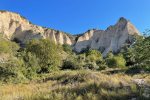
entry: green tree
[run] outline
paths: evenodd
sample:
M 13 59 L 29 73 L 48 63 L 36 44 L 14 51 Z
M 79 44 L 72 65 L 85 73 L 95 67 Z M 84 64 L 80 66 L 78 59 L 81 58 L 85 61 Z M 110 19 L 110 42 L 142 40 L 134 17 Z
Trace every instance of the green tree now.
M 68 53 L 72 53 L 72 47 L 71 46 L 67 44 L 63 44 L 62 46 L 64 51 Z
M 41 68 L 39 65 L 39 60 L 35 55 L 30 52 L 25 52 L 27 51 L 23 49 L 23 50 L 19 52 L 17 56 L 18 58 L 23 60 L 25 69 L 23 72 L 25 76 L 29 79 L 35 78 L 39 72 L 40 72 Z
M 106 65 L 104 60 L 103 59 L 101 52 L 97 50 L 90 50 L 86 52 L 86 56 L 84 68 L 86 68 L 94 70 L 102 70 L 106 68 Z
M 108 67 L 115 68 L 124 68 L 126 66 L 126 62 L 124 58 L 123 59 L 123 55 L 114 55 L 116 56 L 106 58 L 106 62 L 108 66 Z
M 15 54 L 17 51 L 18 49 L 19 51 L 19 47 L 18 44 L 15 43 L 5 39 L 1 37 L 0 38 L 0 54 L 3 53 Z
M 149 54 L 150 46 L 150 37 L 146 37 L 145 39 L 139 40 L 137 42 L 133 47 L 134 48 L 130 48 L 133 50 L 133 54 L 135 55 L 134 60 L 135 58 L 135 64 L 138 68 L 138 65 L 140 69 L 144 69 L 145 70 L 150 71 L 150 52 Z
M 89 50 L 86 54 L 86 55 L 88 62 L 94 62 L 101 61 L 102 60 L 102 56 L 100 52 L 97 50 Z
M 53 42 L 47 39 L 42 39 L 40 40 L 33 40 L 29 41 L 26 45 L 26 48 L 27 52 L 31 52 L 34 55 L 39 59 L 39 64 L 41 67 L 41 72 L 49 72 L 53 70 L 58 70 L 58 69 L 61 64 L 61 58 L 60 53 L 61 51 L 59 47 Z
M 25 69 L 23 61 L 20 60 L 14 57 L 12 57 L 7 60 L 3 62 L 0 62 L 0 80 L 4 82 L 22 82 L 20 81 L 25 80 L 25 76 L 23 74 L 24 69 L 25 71 L 24 67 Z
M 136 38 L 136 42 L 128 48 L 125 48 L 123 52 L 122 52 L 124 56 L 124 58 L 125 58 L 127 62 L 127 66 L 130 66 L 132 70 L 133 69 L 150 71 L 150 52 L 149 54 L 150 46 L 150 37 L 137 36 Z M 132 68 L 133 67 L 135 68 Z
M 83 62 L 78 55 L 73 54 L 71 55 L 70 55 L 67 57 L 68 58 L 63 61 L 62 69 L 67 69 L 78 70 L 83 68 Z

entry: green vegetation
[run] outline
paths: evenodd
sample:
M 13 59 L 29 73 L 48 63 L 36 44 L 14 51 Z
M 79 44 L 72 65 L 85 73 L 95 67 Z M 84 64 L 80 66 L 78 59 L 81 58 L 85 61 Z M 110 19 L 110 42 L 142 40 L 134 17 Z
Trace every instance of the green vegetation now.
M 90 50 L 86 52 L 81 54 L 77 54 L 77 55 L 72 52 L 73 53 L 68 53 L 71 55 L 68 55 L 67 59 L 65 59 L 63 64 L 62 69 L 74 69 L 72 70 L 83 69 L 98 70 L 102 70 L 106 68 L 106 66 L 103 58 L 100 52 L 96 50 Z
M 48 40 L 40 39 L 42 40 L 33 40 L 29 41 L 26 45 L 26 50 L 27 52 L 31 52 L 31 54 L 34 54 L 39 60 L 38 59 L 39 63 L 39 64 L 41 67 L 40 72 L 42 73 L 49 72 L 53 70 L 58 70 L 58 68 L 61 64 L 61 58 L 60 54 L 62 50 L 60 50 L 59 46 L 58 46 L 54 43 L 52 41 Z
M 0 80 L 3 82 L 14 82 L 12 83 L 21 82 L 29 79 L 30 80 L 35 78 L 39 75 L 43 73 L 47 73 L 51 71 L 55 71 L 59 69 L 62 63 L 61 56 L 61 54 L 62 48 L 49 40 L 33 40 L 29 41 L 26 45 L 26 48 L 19 48 L 19 46 L 15 43 L 9 41 L 1 37 L 0 42 Z
M 79 54 L 75 54 L 70 46 L 66 44 L 62 45 L 58 45 L 49 40 L 45 39 L 35 40 L 31 40 L 27 42 L 25 48 L 21 48 L 15 43 L 4 39 L 1 34 L 0 43 L 0 70 L 1 74 L 0 77 L 2 82 L 20 82 L 26 80 L 31 80 L 37 77 L 47 73 L 51 73 L 52 71 L 65 70 L 79 70 L 83 69 L 88 70 L 98 70 L 96 71 L 104 70 L 108 68 L 114 68 L 127 69 L 127 73 L 133 73 L 143 71 L 150 71 L 150 54 L 148 53 L 150 49 L 150 37 L 146 37 L 144 38 L 139 36 L 134 39 L 136 39 L 136 43 L 131 46 L 127 46 L 123 48 L 122 52 L 119 52 L 121 53 L 115 55 L 111 52 L 106 56 L 108 57 L 103 58 L 101 53 L 99 51 L 95 50 L 89 50 L 85 52 Z
M 73 51 L 71 46 L 66 44 L 63 44 L 62 46 L 64 51 L 68 53 L 72 53 L 72 51 Z
M 98 50 L 87 50 L 79 54 L 73 53 L 72 47 L 66 44 L 62 45 L 56 44 L 50 40 L 47 39 L 31 40 L 26 43 L 24 48 L 21 48 L 17 43 L 4 39 L 2 35 L 0 35 L 0 84 L 3 84 L 0 87 L 0 95 L 3 100 L 21 99 L 26 100 L 55 100 L 59 99 L 88 100 L 92 99 L 97 100 L 103 99 L 110 100 L 114 99 L 119 100 L 123 100 L 130 99 L 135 97 L 138 99 L 150 99 L 143 95 L 145 86 L 149 88 L 146 84 L 150 84 L 150 79 L 149 75 L 150 69 L 150 52 L 149 54 L 150 46 L 150 37 L 140 37 L 142 36 L 135 37 L 136 41 L 133 45 L 126 45 L 119 54 L 114 54 L 110 51 L 105 59 Z M 134 80 L 138 78 L 144 79 L 144 83 L 145 81 L 144 87 L 139 86 Z M 139 74 L 143 72 L 146 74 Z M 131 73 L 134 76 L 130 76 Z M 13 82 L 13 85 L 9 84 Z
M 19 59 L 23 59 L 22 60 L 24 63 L 24 69 L 25 67 L 23 74 L 24 72 L 24 74 L 28 79 L 32 79 L 36 77 L 38 72 L 40 72 L 41 67 L 40 67 L 39 63 L 39 59 L 33 54 L 31 52 L 27 52 L 23 51 L 19 53 L 18 56 Z
M 19 48 L 19 46 L 15 43 L 8 40 L 6 40 L 2 38 L 1 37 L 2 37 L 0 33 L 0 53 L 0 54 L 5 53 L 11 54 L 15 54 L 15 53 Z
M 109 67 L 114 68 L 124 68 L 126 66 L 126 62 L 123 56 L 124 55 L 118 54 L 119 55 L 114 55 L 110 53 L 109 53 L 107 57 L 106 58 L 106 62 Z
M 136 42 L 133 46 L 132 44 L 132 47 L 128 48 L 126 48 L 123 52 L 124 57 L 126 60 L 128 66 L 129 66 L 132 72 L 132 70 L 135 71 L 139 72 L 142 71 L 149 71 L 150 73 L 150 52 L 149 54 L 150 46 L 150 37 L 144 37 L 146 38 L 142 37 L 137 37 Z

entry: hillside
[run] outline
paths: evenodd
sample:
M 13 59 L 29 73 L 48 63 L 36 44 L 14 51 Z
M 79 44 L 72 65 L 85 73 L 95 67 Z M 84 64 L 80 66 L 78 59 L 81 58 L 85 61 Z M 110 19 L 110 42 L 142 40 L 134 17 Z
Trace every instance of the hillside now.
M 140 33 L 132 23 L 128 20 L 122 17 L 118 21 L 116 24 L 109 27 L 105 30 L 101 30 L 93 29 L 83 33 L 82 34 L 72 35 L 68 33 L 48 28 L 44 28 L 33 24 L 19 14 L 6 11 L 0 11 L 0 100 L 150 100 L 150 52 L 149 54 L 150 47 L 150 38 L 149 31 L 145 32 L 148 35 L 142 36 Z
M 83 50 L 90 49 L 95 49 L 99 50 L 103 53 L 104 57 L 111 49 L 114 52 L 118 52 L 122 48 L 125 43 L 132 43 L 132 35 L 137 35 L 141 34 L 139 32 L 131 22 L 126 19 L 122 17 L 120 18 L 116 24 L 109 27 L 105 30 L 97 30 L 93 29 L 86 32 L 81 35 L 72 35 L 68 33 L 62 32 L 61 31 L 52 29 L 46 28 L 39 26 L 33 24 L 26 19 L 20 15 L 16 13 L 5 11 L 0 11 L 0 33 L 3 33 L 6 38 L 12 40 L 14 40 L 23 44 L 27 41 L 33 39 L 39 39 L 44 38 L 50 39 L 56 43 L 59 44 L 67 44 L 72 45 L 74 50 L 77 52 L 82 52 Z

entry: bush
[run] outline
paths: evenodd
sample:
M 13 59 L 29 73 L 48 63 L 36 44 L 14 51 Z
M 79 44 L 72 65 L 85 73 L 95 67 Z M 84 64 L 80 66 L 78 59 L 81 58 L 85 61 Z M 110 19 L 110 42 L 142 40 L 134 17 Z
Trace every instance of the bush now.
M 64 51 L 68 53 L 72 53 L 72 47 L 70 45 L 64 44 L 62 46 Z
M 82 66 L 82 62 L 79 58 L 79 56 L 75 55 L 70 55 L 67 57 L 68 58 L 64 60 L 62 67 L 62 69 L 70 69 L 75 70 L 82 69 L 83 65 Z
M 24 74 L 28 79 L 31 79 L 36 77 L 39 72 L 40 72 L 41 68 L 39 65 L 39 60 L 35 55 L 30 52 L 26 52 L 26 50 L 23 50 L 19 52 L 17 56 L 18 56 L 18 58 L 23 60 L 25 69 Z
M 0 37 L 0 54 L 3 53 L 15 54 L 16 52 L 19 48 L 19 46 L 15 43 L 4 39 Z
M 102 56 L 100 52 L 97 50 L 90 50 L 86 53 L 87 61 L 90 62 L 95 62 L 101 60 L 102 60 Z
M 136 42 L 129 48 L 125 48 L 122 53 L 123 53 L 124 57 L 125 58 L 127 62 L 127 66 L 128 66 L 134 69 L 140 69 L 144 71 L 150 71 L 150 52 L 149 54 L 150 46 L 150 36 L 148 37 L 144 37 L 146 38 L 139 36 L 137 37 L 136 38 Z
M 108 66 L 108 67 L 117 68 L 122 68 L 126 66 L 126 62 L 122 55 L 116 55 L 118 56 L 109 57 L 111 58 L 106 58 L 106 62 Z
M 99 67 L 96 63 L 88 63 L 83 66 L 86 70 L 87 69 L 95 70 L 99 69 Z
M 25 71 L 24 67 L 24 63 L 20 60 L 19 60 L 16 58 L 10 58 L 9 60 L 2 63 L 0 63 L 0 80 L 4 82 L 20 82 L 25 79 L 24 75 L 23 74 L 24 69 Z
M 103 70 L 107 68 L 107 64 L 106 64 L 105 60 L 100 61 L 96 62 L 97 66 L 99 67 L 98 70 Z
M 126 72 L 126 73 L 131 74 L 144 73 L 142 72 L 146 73 L 144 72 L 150 72 L 150 68 L 147 64 L 143 63 L 139 63 L 141 64 L 135 64 L 129 67 L 129 68 Z
M 60 65 L 61 65 L 61 58 L 60 54 L 61 50 L 56 44 L 49 40 L 42 39 L 40 40 L 33 40 L 28 42 L 26 46 L 26 48 L 27 52 L 31 52 L 34 55 L 39 59 L 39 64 L 41 68 L 41 72 L 40 70 L 41 73 L 49 72 L 53 70 L 58 70 Z
M 64 61 L 63 66 L 62 64 L 62 69 L 70 69 L 75 70 L 80 69 L 80 68 L 77 63 L 77 62 L 69 60 L 70 61 Z

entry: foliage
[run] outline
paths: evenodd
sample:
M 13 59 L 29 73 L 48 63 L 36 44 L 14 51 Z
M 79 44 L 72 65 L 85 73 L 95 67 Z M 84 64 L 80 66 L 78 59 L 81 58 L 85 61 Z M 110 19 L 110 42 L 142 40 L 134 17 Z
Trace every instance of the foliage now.
M 106 66 L 102 57 L 101 53 L 97 50 L 91 50 L 87 51 L 87 52 L 76 55 L 69 55 L 66 60 L 65 59 L 62 67 L 62 69 L 77 69 L 75 70 L 79 69 L 83 69 L 98 70 L 102 70 L 106 68 Z
M 122 55 L 117 54 L 119 55 L 113 55 L 110 53 L 111 56 L 107 56 L 106 61 L 107 65 L 112 68 L 121 68 L 126 66 L 126 62 Z
M 62 69 L 70 69 L 75 70 L 82 69 L 82 67 L 81 63 L 78 58 L 78 56 L 74 55 L 69 55 L 67 59 L 63 61 Z
M 70 69 L 75 70 L 80 69 L 77 63 L 77 62 L 69 60 L 67 62 L 67 60 L 63 62 L 62 69 Z
M 24 65 L 22 61 L 17 59 L 18 58 L 12 58 L 14 57 L 10 58 L 9 57 L 8 61 L 3 62 L 3 64 L 1 61 L 0 66 L 0 80 L 4 82 L 20 82 L 25 79 L 24 75 L 23 74 L 24 69 L 25 71 L 24 66 Z
M 72 53 L 72 47 L 71 46 L 67 44 L 63 44 L 62 46 L 64 51 L 68 53 Z
M 95 70 L 103 70 L 108 67 L 113 68 L 125 68 L 125 66 L 129 66 L 129 70 L 127 71 L 136 71 L 140 72 L 141 70 L 144 71 L 150 71 L 150 53 L 148 53 L 150 49 L 150 37 L 148 37 L 148 36 L 144 38 L 140 36 L 137 36 L 136 39 L 135 43 L 131 45 L 125 46 L 123 50 L 120 54 L 115 55 L 111 52 L 110 51 L 106 57 L 107 58 L 103 58 L 101 53 L 97 50 L 88 50 L 88 49 L 84 52 L 79 54 L 75 54 L 72 50 L 71 46 L 67 45 L 68 44 L 61 45 L 57 45 L 53 42 L 47 39 L 32 40 L 28 41 L 25 45 L 25 48 L 21 48 L 15 43 L 7 40 L 2 37 L 0 37 L 0 80 L 6 82 L 12 81 L 16 82 L 20 82 L 22 80 L 28 79 L 32 80 L 37 77 L 43 75 L 43 73 L 50 73 L 50 72 L 59 70 L 60 68 L 63 70 L 67 69 L 76 70 L 84 69 Z
M 0 54 L 3 53 L 7 53 L 12 54 L 16 52 L 19 48 L 19 46 L 15 43 L 2 38 L 1 36 L 0 39 Z
M 97 70 L 101 70 L 106 68 L 106 65 L 105 67 L 104 63 L 101 53 L 97 50 L 91 50 L 87 51 L 87 52 L 76 55 L 75 54 L 71 55 L 68 56 L 66 60 L 65 59 L 62 67 L 62 69 L 77 69 L 75 70 L 80 69 L 86 69 Z
M 98 67 L 98 70 L 103 70 L 107 68 L 107 65 L 105 60 L 100 60 L 102 61 L 97 61 L 96 63 Z
M 41 60 L 39 60 L 39 64 L 41 67 L 41 71 L 42 73 L 49 72 L 53 70 L 58 70 L 60 65 L 61 65 L 60 49 L 56 44 L 49 40 L 43 39 L 39 40 L 32 40 L 27 43 L 26 48 L 27 52 L 31 52 L 33 54 L 39 59 Z
M 97 50 L 89 50 L 86 54 L 86 56 L 89 62 L 94 62 L 102 60 L 102 56 L 100 52 Z
M 75 99 L 80 100 L 85 99 L 89 100 L 93 99 L 98 100 L 102 99 L 111 100 L 112 98 L 117 100 L 128 99 L 135 97 L 139 99 L 147 98 L 140 94 L 143 93 L 142 89 L 135 83 L 132 81 L 136 78 L 133 78 L 124 74 L 112 74 L 108 75 L 104 73 L 111 73 L 108 71 L 98 72 L 95 70 L 103 70 L 108 67 L 113 68 L 124 68 L 125 65 L 130 66 L 128 71 L 138 71 L 136 72 L 145 71 L 150 71 L 150 53 L 148 53 L 150 49 L 150 37 L 142 38 L 144 37 L 137 37 L 136 43 L 135 43 L 129 47 L 125 48 L 122 54 L 115 55 L 114 56 L 112 52 L 108 53 L 107 57 L 104 59 L 99 51 L 95 50 L 89 50 L 83 53 L 79 54 L 73 53 L 71 47 L 68 45 L 57 45 L 49 40 L 45 39 L 35 40 L 28 41 L 25 48 L 21 48 L 16 44 L 0 37 L 0 82 L 6 82 L 19 83 L 24 80 L 32 80 L 32 81 L 36 80 L 36 82 L 31 82 L 28 84 L 15 85 L 8 87 L 3 87 L 3 85 L 0 86 L 0 92 L 2 93 L 1 97 L 3 100 L 7 98 L 8 99 L 16 99 L 16 97 L 20 97 L 17 99 L 28 99 L 32 100 L 45 99 Z M 142 78 L 149 84 L 149 74 L 139 77 Z M 54 71 L 60 68 L 63 70 L 67 69 L 76 70 L 78 71 Z M 65 51 L 66 58 L 62 60 L 61 56 L 63 51 Z M 90 69 L 88 70 L 81 70 L 79 69 Z M 40 83 L 35 83 L 38 81 Z M 35 79 L 38 78 L 38 80 Z
M 136 42 L 136 43 L 132 45 L 132 47 L 126 49 L 123 53 L 125 58 L 127 62 L 127 65 L 133 67 L 137 67 L 135 68 L 143 70 L 147 71 L 150 71 L 150 52 L 149 54 L 150 46 L 150 37 L 144 37 L 146 38 L 142 37 L 137 37 Z
M 53 70 L 58 70 L 59 67 L 61 63 L 61 60 L 60 51 L 62 51 L 60 46 L 58 45 L 57 45 L 49 40 L 33 40 L 29 41 L 26 45 L 26 48 L 20 48 L 19 50 L 19 46 L 16 43 L 0 38 L 0 76 L 0 80 L 4 82 L 4 81 L 11 82 L 21 81 L 26 78 L 28 79 L 32 79 L 36 77 L 37 77 L 38 74 L 52 71 Z M 17 81 L 12 81 L 15 80 Z
M 23 50 L 19 52 L 17 56 L 18 56 L 18 58 L 23 60 L 25 69 L 24 71 L 24 75 L 29 79 L 35 78 L 39 72 L 41 67 L 39 65 L 39 60 L 35 55 L 30 52 L 25 52 L 27 51 Z
M 86 63 L 83 67 L 86 69 L 96 70 L 100 67 L 95 63 L 91 63 L 93 62 L 89 63 Z
M 86 56 L 84 68 L 92 69 L 93 71 L 93 69 L 96 70 L 104 70 L 106 67 L 106 65 L 104 61 L 101 53 L 99 52 L 101 51 L 95 50 L 90 50 L 86 52 Z
M 122 55 L 116 55 L 118 56 L 114 56 L 115 64 L 116 67 L 120 67 L 121 68 L 126 66 L 126 62 Z
M 19 46 L 15 43 L 10 41 L 3 38 L 2 34 L 0 34 L 0 81 L 7 82 L 20 82 L 25 79 L 24 74 L 23 76 L 24 66 L 24 62 L 16 57 L 14 56 L 16 56 L 19 49 Z

